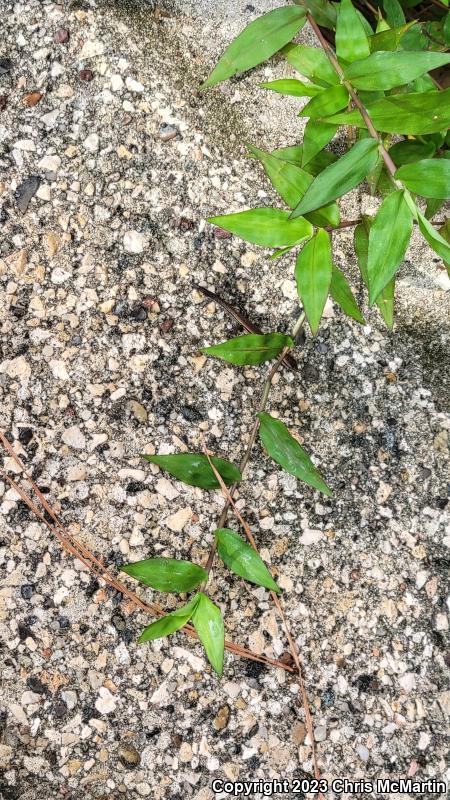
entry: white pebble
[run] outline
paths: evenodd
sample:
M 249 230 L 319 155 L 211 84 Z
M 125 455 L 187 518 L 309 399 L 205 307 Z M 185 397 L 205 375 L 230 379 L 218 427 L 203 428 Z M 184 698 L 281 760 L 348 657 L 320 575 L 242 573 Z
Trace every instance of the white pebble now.
M 98 711 L 103 714 L 108 714 L 114 712 L 116 705 L 116 699 L 106 687 L 101 687 L 99 690 L 99 698 L 95 701 L 95 706 Z
M 78 426 L 73 426 L 66 429 L 63 434 L 62 437 L 63 442 L 75 449 L 83 450 L 86 446 L 86 441 L 84 435 Z
M 129 253 L 134 254 L 138 254 L 143 252 L 145 244 L 145 238 L 140 232 L 133 230 L 125 232 L 123 241 L 124 245 L 124 249 Z
M 94 153 L 98 151 L 99 145 L 99 138 L 97 134 L 91 133 L 84 141 L 84 146 L 87 151 Z
M 137 93 L 142 93 L 144 90 L 144 86 L 139 82 L 129 77 L 127 77 L 125 83 L 127 88 L 131 91 Z

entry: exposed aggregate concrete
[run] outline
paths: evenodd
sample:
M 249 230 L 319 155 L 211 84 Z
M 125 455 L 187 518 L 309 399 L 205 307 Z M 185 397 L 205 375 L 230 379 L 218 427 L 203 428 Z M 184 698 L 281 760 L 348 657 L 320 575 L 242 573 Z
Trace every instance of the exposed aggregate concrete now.
M 72 532 L 111 566 L 157 554 L 205 562 L 222 498 L 178 483 L 139 459 L 139 453 L 199 449 L 201 431 L 213 451 L 238 463 L 252 420 L 255 397 L 265 368 L 237 369 L 200 356 L 197 348 L 239 332 L 235 325 L 191 288 L 194 282 L 206 284 L 240 306 L 263 328 L 288 330 L 298 312 L 291 257 L 270 263 L 261 251 L 236 239 L 221 239 L 204 220 L 207 215 L 277 202 L 257 165 L 243 157 L 243 139 L 269 147 L 296 142 L 300 126 L 293 101 L 259 92 L 257 83 L 287 73 L 279 60 L 204 95 L 197 90 L 224 44 L 255 15 L 277 4 L 183 3 L 141 7 L 131 2 L 4 0 L 1 55 L 13 63 L 0 77 L 0 219 L 0 424 Z M 448 282 L 438 260 L 415 235 L 399 280 L 397 328 L 388 334 L 376 311 L 365 309 L 367 324 L 360 328 L 330 304 L 318 335 L 298 347 L 299 374 L 279 373 L 269 406 L 299 435 L 336 492 L 335 500 L 325 499 L 279 470 L 257 446 L 239 496 L 242 509 L 283 590 L 284 604 L 304 660 L 323 776 L 373 779 L 382 776 L 444 777 L 450 708 L 448 620 L 449 529 Z M 0 636 L 3 710 L 0 717 L 0 796 L 6 800 L 49 800 L 53 798 L 212 798 L 211 779 L 292 778 L 312 773 L 297 683 L 286 675 L 227 655 L 224 678 L 219 682 L 207 667 L 200 647 L 181 635 L 143 647 L 134 643 L 146 619 L 64 553 L 11 489 L 0 482 L 1 541 Z M 209 588 L 225 613 L 228 636 L 277 659 L 287 650 L 284 635 L 267 593 L 233 578 L 218 564 Z M 336 234 L 335 259 L 358 287 L 350 232 Z M 353 218 L 377 205 L 371 196 L 355 191 L 343 204 L 343 217 Z M 172 609 L 178 598 L 154 594 L 156 601 Z

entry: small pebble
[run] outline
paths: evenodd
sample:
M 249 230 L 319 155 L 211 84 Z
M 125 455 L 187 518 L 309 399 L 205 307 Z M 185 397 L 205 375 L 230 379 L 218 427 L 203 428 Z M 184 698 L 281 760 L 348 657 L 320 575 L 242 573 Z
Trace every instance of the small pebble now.
M 41 178 L 35 175 L 31 175 L 23 181 L 17 188 L 15 193 L 15 197 L 17 205 L 22 214 L 25 214 L 33 197 L 36 193 L 41 182 Z
M 21 587 L 21 595 L 23 599 L 28 600 L 31 598 L 34 593 L 35 589 L 33 585 L 29 584 L 26 584 Z
M 5 74 L 11 71 L 13 67 L 13 64 L 10 58 L 0 58 L 0 75 Z
M 326 726 L 322 725 L 321 726 L 317 726 L 314 730 L 314 738 L 316 742 L 321 742 L 326 740 L 327 734 Z
M 81 80 L 85 82 L 89 82 L 93 80 L 94 78 L 94 73 L 91 69 L 85 68 L 86 69 L 81 69 L 78 74 L 80 80 Z
M 173 320 L 169 319 L 167 319 L 162 322 L 161 323 L 159 327 L 162 333 L 166 333 L 170 331 L 172 328 L 174 324 Z
M 176 127 L 167 124 L 161 126 L 158 131 L 157 137 L 163 142 L 167 142 L 174 138 L 178 135 L 178 131 Z
M 66 43 L 69 41 L 69 37 L 70 35 L 68 30 L 63 28 L 60 28 L 55 32 L 54 37 L 54 41 L 59 44 Z
M 122 745 L 119 749 L 119 757 L 123 765 L 128 768 L 133 768 L 139 765 L 141 759 L 140 755 L 136 749 L 131 745 L 125 744 L 127 745 Z
M 24 105 L 31 107 L 35 106 L 39 103 L 43 96 L 42 92 L 34 91 L 24 95 L 23 100 Z

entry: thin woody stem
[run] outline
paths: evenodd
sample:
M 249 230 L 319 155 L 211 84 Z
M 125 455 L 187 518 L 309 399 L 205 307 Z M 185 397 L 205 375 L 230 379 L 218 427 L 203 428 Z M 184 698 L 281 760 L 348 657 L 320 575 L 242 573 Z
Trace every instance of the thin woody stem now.
M 337 59 L 335 54 L 323 35 L 319 27 L 310 14 L 308 14 L 307 19 L 314 31 L 323 49 L 335 71 L 338 75 L 342 83 L 346 88 L 367 127 L 368 132 L 378 143 L 381 156 L 391 177 L 395 180 L 395 175 L 397 169 L 391 157 L 385 147 L 366 109 L 354 88 L 349 81 L 345 79 L 344 72 Z M 395 181 L 397 186 L 403 188 L 399 182 Z
M 273 380 L 281 365 L 285 357 L 291 348 L 288 346 L 282 350 L 277 359 L 270 369 L 263 387 L 258 409 L 258 413 L 265 410 Z M 246 449 L 239 465 L 239 469 L 242 475 L 247 465 L 256 439 L 259 426 L 259 418 L 256 416 L 250 435 Z M 231 499 L 227 498 L 222 509 L 217 525 L 218 528 L 222 528 L 225 524 L 231 503 Z M 216 550 L 216 538 L 213 539 L 205 569 L 209 575 L 211 570 Z M 302 311 L 294 326 L 291 334 L 294 339 L 300 331 L 305 321 L 305 315 Z M 229 491 L 230 498 L 232 498 L 237 488 L 238 484 L 236 481 L 231 487 Z

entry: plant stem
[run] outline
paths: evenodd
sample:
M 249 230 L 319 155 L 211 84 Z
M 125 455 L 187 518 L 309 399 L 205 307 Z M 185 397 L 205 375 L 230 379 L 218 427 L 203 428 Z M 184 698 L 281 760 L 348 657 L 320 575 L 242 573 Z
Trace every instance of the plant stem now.
M 286 355 L 291 348 L 287 346 L 281 352 L 275 362 L 270 369 L 263 387 L 258 407 L 258 413 L 265 410 L 273 380 L 281 365 Z M 259 426 L 259 418 L 256 417 L 252 428 L 247 446 L 239 466 L 242 475 L 249 461 L 256 438 Z M 217 524 L 217 528 L 222 528 L 225 524 L 230 506 L 230 500 L 228 497 L 225 502 Z M 213 539 L 205 569 L 209 575 L 211 570 L 217 545 L 215 539 Z M 302 311 L 293 328 L 291 335 L 293 339 L 298 335 L 305 321 L 305 315 Z M 232 499 L 238 485 L 236 481 L 230 488 L 229 493 Z
M 307 19 L 314 31 L 323 49 L 335 71 L 338 75 L 342 83 L 346 88 L 366 125 L 368 131 L 372 137 L 378 142 L 380 152 L 389 173 L 394 180 L 397 188 L 403 188 L 399 181 L 396 181 L 394 177 L 397 169 L 391 157 L 385 148 L 381 139 L 366 109 L 357 93 L 349 81 L 345 79 L 344 72 L 337 59 L 335 54 L 323 35 L 319 27 L 310 14 L 308 14 Z

